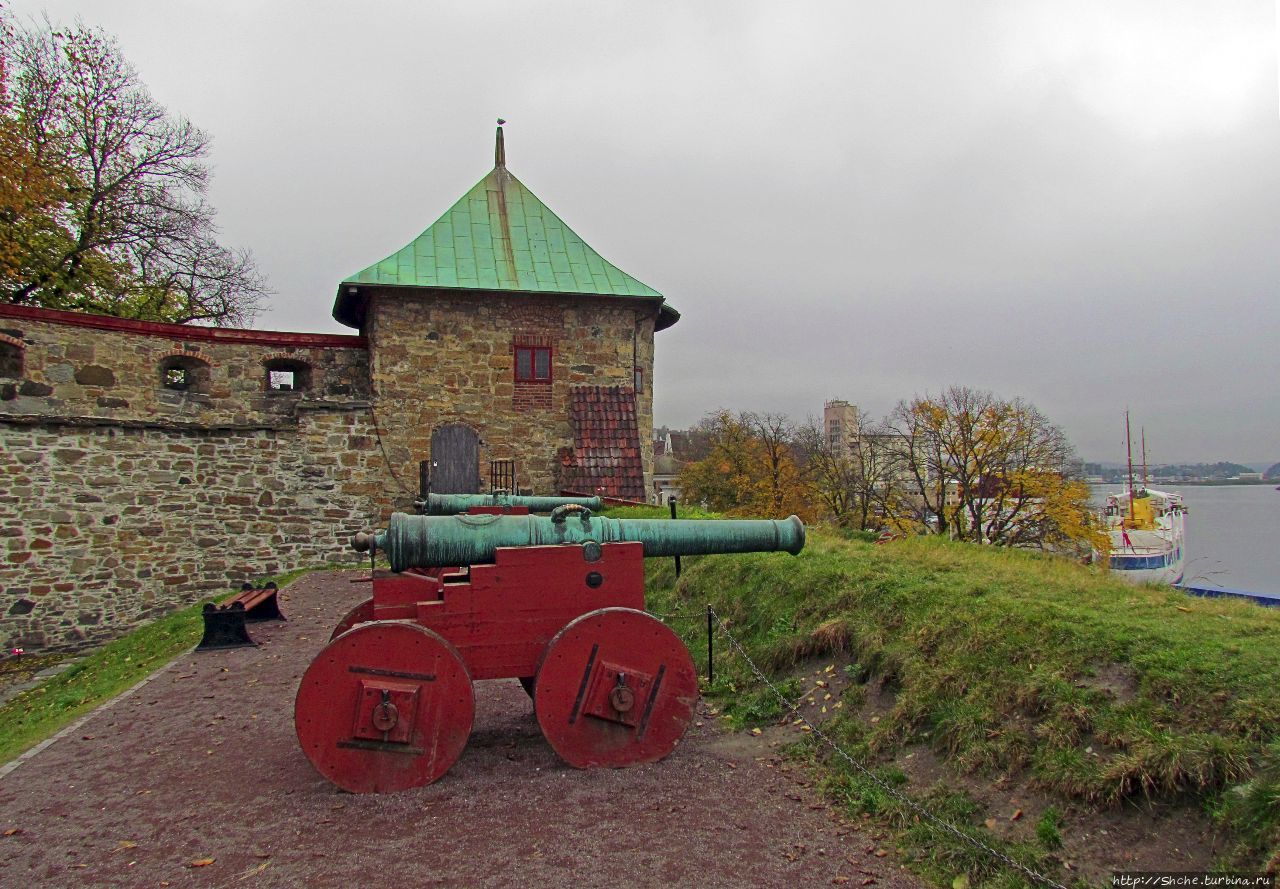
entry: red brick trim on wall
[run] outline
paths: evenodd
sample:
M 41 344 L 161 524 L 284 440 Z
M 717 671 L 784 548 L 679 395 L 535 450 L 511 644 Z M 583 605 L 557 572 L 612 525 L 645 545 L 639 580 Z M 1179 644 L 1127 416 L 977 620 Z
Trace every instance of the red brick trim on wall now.
M 527 347 L 537 347 L 554 348 L 554 337 L 543 334 L 518 333 L 514 335 L 513 344 L 513 349 L 518 346 Z
M 519 381 L 514 384 L 513 407 L 516 411 L 548 410 L 553 407 L 553 400 L 552 387 L 548 381 L 534 382 L 527 382 Z
M 205 354 L 195 350 L 190 350 L 180 346 L 166 351 L 161 357 L 161 361 L 171 357 L 179 357 L 195 359 L 201 363 L 211 367 L 216 366 Z
M 352 348 L 367 349 L 367 341 L 363 336 L 255 330 L 161 323 L 19 305 L 0 304 L 0 318 L 13 318 L 151 336 L 166 336 L 185 340 L 206 341 L 230 343 L 321 348 Z

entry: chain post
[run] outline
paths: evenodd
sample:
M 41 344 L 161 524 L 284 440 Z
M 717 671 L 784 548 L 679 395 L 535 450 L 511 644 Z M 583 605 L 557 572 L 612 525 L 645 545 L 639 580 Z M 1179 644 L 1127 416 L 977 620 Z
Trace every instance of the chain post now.
M 714 612 L 709 602 L 706 609 L 707 613 L 707 644 L 708 650 L 707 663 L 708 687 L 714 684 L 713 650 L 714 628 Z
M 673 520 L 677 518 L 677 502 L 676 498 L 669 498 L 670 516 Z M 677 554 L 674 558 L 675 574 L 677 579 L 681 576 L 681 557 Z

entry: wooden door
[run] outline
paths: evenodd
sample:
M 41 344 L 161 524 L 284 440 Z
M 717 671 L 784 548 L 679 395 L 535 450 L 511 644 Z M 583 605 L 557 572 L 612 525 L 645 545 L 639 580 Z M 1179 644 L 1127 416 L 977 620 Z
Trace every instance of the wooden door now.
M 433 493 L 479 493 L 481 489 L 481 480 L 479 472 L 479 437 L 475 430 L 463 424 L 452 424 L 434 428 L 431 439 L 431 463 L 430 486 Z

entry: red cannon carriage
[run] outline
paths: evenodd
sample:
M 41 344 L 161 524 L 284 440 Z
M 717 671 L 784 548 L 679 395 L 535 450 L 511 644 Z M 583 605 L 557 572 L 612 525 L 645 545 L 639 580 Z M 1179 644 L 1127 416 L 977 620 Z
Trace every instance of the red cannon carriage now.
M 800 552 L 805 528 L 796 516 L 782 521 L 629 520 L 593 517 L 589 509 L 574 505 L 559 508 L 548 518 L 526 515 L 392 516 L 387 531 L 356 537 L 356 549 L 385 551 L 393 570 L 373 572 L 371 599 L 354 608 L 304 674 L 295 703 L 295 724 L 303 751 L 326 779 L 351 792 L 392 792 L 434 782 L 452 766 L 467 744 L 474 713 L 472 681 L 518 677 L 531 692 L 540 729 L 559 756 L 575 767 L 618 767 L 662 759 L 674 749 L 690 723 L 697 697 L 697 676 L 687 648 L 672 630 L 644 610 L 644 557 L 771 551 Z M 429 569 L 467 566 L 435 574 Z

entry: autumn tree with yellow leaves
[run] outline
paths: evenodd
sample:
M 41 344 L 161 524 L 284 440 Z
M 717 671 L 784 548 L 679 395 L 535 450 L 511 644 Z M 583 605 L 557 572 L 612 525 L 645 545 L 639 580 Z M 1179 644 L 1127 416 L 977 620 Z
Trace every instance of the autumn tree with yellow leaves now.
M 862 416 L 835 440 L 815 421 L 796 427 L 782 415 L 719 411 L 707 416 L 697 429 L 709 444 L 706 456 L 687 464 L 680 478 L 684 497 L 728 514 L 775 517 L 793 513 L 858 529 L 942 534 L 982 544 L 1035 548 L 1080 554 L 1106 550 L 1107 537 L 1089 503 L 1089 486 L 1074 475 L 1074 453 L 1063 432 L 1024 398 L 1003 399 L 983 390 L 954 386 L 936 396 L 926 395 L 900 402 L 885 420 L 875 424 Z
M 979 543 L 1061 550 L 1066 549 L 1106 548 L 1106 537 L 1088 503 L 1089 488 L 1072 474 L 1074 454 L 1064 433 L 1031 404 L 1020 398 L 1002 399 L 985 391 L 954 385 L 936 396 L 925 395 L 899 403 L 885 423 L 897 442 L 895 462 L 919 510 L 909 518 L 920 531 L 941 533 Z
M 46 253 L 58 236 L 59 226 L 56 218 L 65 189 L 61 182 L 65 173 L 57 159 L 38 151 L 26 135 L 13 96 L 12 84 L 14 68 L 12 53 L 17 31 L 0 5 L 0 221 L 5 232 L 0 237 L 0 282 L 15 281 L 21 277 L 25 267 L 38 260 L 33 254 Z
M 746 412 L 735 414 L 723 409 L 707 416 L 697 428 L 710 442 L 706 457 L 686 465 L 680 476 L 682 497 L 717 511 L 743 516 L 782 517 L 792 513 L 811 518 L 813 510 L 796 457 L 793 427 L 785 417 L 775 414 Z

